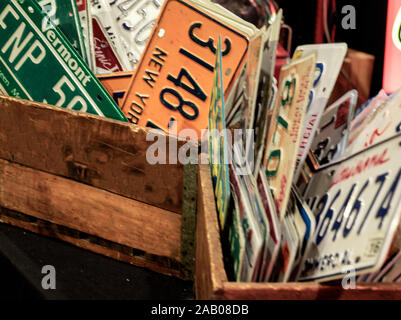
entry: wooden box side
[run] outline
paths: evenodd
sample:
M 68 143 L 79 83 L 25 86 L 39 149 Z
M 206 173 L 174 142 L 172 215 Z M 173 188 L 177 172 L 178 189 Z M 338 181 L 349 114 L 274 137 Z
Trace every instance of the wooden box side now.
M 140 250 L 145 253 L 163 257 L 167 257 L 179 262 L 181 258 L 181 215 L 78 182 L 0 159 L 0 207 L 30 216 L 55 225 L 61 226 L 115 243 Z
M 245 283 L 229 282 L 224 268 L 222 251 L 213 190 L 209 166 L 199 165 L 198 214 L 196 264 L 196 298 L 201 299 L 266 300 L 301 300 L 324 299 L 345 299 L 349 300 L 370 299 L 401 299 L 401 285 L 397 284 L 365 283 L 367 284 L 356 285 L 354 289 L 343 289 L 340 283 L 327 284 L 323 285 L 315 282 L 297 283 Z
M 117 260 L 137 266 L 146 268 L 156 272 L 175 277 L 182 278 L 181 265 L 179 262 L 168 258 L 152 255 L 136 249 L 84 233 L 79 231 L 55 224 L 0 207 L 0 222 L 20 228 L 48 237 L 60 240 L 89 251 Z
M 223 286 L 223 282 L 227 282 L 227 278 L 223 264 L 223 257 L 220 242 L 220 237 L 214 198 L 213 187 L 210 175 L 210 167 L 207 165 L 199 165 L 198 184 L 197 213 L 196 245 L 195 282 L 196 297 L 199 299 L 216 299 L 220 296 Z
M 171 138 L 177 144 L 177 138 L 168 137 L 161 133 L 151 141 L 146 141 L 149 130 L 137 126 L 84 113 L 7 97 L 0 96 L 0 158 L 9 161 L 57 175 L 65 177 L 134 199 L 177 213 L 182 213 L 183 173 L 183 168 L 181 164 L 160 164 L 152 165 L 147 160 L 147 149 L 160 139 L 166 139 L 165 157 L 169 159 L 169 143 Z M 178 141 L 178 148 L 184 142 Z

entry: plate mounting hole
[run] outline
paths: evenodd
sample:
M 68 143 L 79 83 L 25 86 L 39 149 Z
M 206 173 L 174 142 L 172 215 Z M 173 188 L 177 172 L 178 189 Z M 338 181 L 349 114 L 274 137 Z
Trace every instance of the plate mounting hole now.
M 163 38 L 164 37 L 166 32 L 165 29 L 161 28 L 158 33 L 158 36 L 159 38 Z

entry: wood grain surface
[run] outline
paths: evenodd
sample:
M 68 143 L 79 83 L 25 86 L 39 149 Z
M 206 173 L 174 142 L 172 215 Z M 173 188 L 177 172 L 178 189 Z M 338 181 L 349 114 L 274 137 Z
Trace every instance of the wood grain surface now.
M 216 207 L 210 169 L 209 165 L 199 165 L 198 185 L 197 218 L 196 251 L 196 261 L 195 266 L 196 270 L 195 277 L 195 283 L 196 297 L 199 299 L 214 299 L 222 294 L 223 284 L 227 279 L 223 264 L 223 257 L 220 242 L 220 237 L 218 224 Z
M 174 212 L 182 213 L 183 168 L 181 164 L 164 164 L 150 165 L 146 159 L 146 151 L 155 141 L 146 141 L 148 130 L 133 125 L 88 114 L 7 97 L 0 96 L 0 158 L 57 175 L 65 177 L 134 199 Z M 169 157 L 169 141 L 177 142 L 175 138 L 167 138 L 166 156 Z M 178 141 L 178 147 L 184 142 Z M 159 137 L 166 137 L 161 132 Z
M 181 215 L 109 192 L 68 179 L 6 161 L 0 159 L 0 206 L 40 219 L 134 248 L 152 254 L 171 258 L 180 261 L 181 251 Z

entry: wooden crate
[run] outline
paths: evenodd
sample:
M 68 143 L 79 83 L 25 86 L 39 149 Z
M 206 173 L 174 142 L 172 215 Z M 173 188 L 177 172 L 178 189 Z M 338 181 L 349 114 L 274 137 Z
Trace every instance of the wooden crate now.
M 245 283 L 229 282 L 224 268 L 222 249 L 220 243 L 220 236 L 210 171 L 210 167 L 205 165 L 199 165 L 198 186 L 196 253 L 196 269 L 195 278 L 196 298 L 201 299 L 256 299 L 260 300 L 305 299 L 401 299 L 401 285 L 393 284 L 367 284 L 357 285 L 355 289 L 344 290 L 340 284 L 320 284 L 312 282 L 306 283 Z
M 196 186 L 197 166 L 167 165 L 150 165 L 146 159 L 146 151 L 153 141 L 146 142 L 147 130 L 136 126 L 91 115 L 36 103 L 0 96 L 0 221 L 44 235 L 57 238 L 83 248 L 109 257 L 154 270 L 158 272 L 187 279 L 192 277 L 194 266 L 194 250 Z M 169 138 L 176 143 L 178 139 L 167 137 L 167 150 L 169 150 Z

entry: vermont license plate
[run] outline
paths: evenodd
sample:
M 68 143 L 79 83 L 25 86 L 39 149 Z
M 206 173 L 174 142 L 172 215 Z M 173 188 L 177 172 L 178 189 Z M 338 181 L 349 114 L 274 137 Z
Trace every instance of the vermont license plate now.
M 401 197 L 401 164 L 399 160 L 401 155 L 401 134 L 372 146 L 341 161 L 325 167 L 324 171 L 329 175 L 334 166 L 338 166 L 327 193 L 316 187 L 314 194 L 309 193 L 307 201 L 311 202 L 316 216 L 316 231 L 313 237 L 312 248 L 308 256 L 301 275 L 301 280 L 308 281 L 312 280 L 325 281 L 342 277 L 351 272 L 357 274 L 374 272 L 378 270 L 386 259 L 389 249 L 399 222 L 401 211 L 400 203 Z
M 64 37 L 57 29 L 53 27 L 44 32 L 41 31 L 43 16 L 40 8 L 34 0 L 17 1 L 11 0 L 0 4 L 0 85 L 7 94 L 19 98 L 42 102 L 61 107 L 95 114 L 125 121 L 127 120 L 107 92 L 89 70 L 86 65 Z
M 207 129 L 210 99 L 213 83 L 214 62 L 216 58 L 217 42 L 220 34 L 222 41 L 222 59 L 224 92 L 234 79 L 237 70 L 243 63 L 247 49 L 248 41 L 246 37 L 232 28 L 220 22 L 197 8 L 182 0 L 170 0 L 165 3 L 158 20 L 137 68 L 135 76 L 124 99 L 123 111 L 131 122 L 143 126 L 157 128 L 168 131 L 169 123 L 176 122 L 178 132 L 185 128 L 195 129 L 200 137 L 200 129 Z
M 80 20 L 77 8 L 76 0 L 40 0 L 38 2 L 46 16 L 43 20 L 42 25 L 42 32 L 52 27 L 52 23 L 60 29 L 70 42 L 74 48 L 78 51 L 83 59 L 86 59 L 86 54 L 85 47 Z

